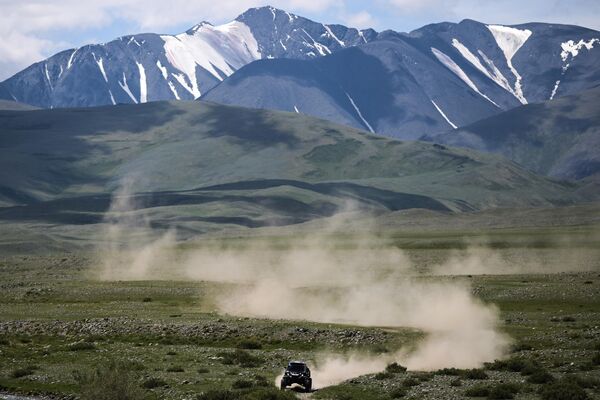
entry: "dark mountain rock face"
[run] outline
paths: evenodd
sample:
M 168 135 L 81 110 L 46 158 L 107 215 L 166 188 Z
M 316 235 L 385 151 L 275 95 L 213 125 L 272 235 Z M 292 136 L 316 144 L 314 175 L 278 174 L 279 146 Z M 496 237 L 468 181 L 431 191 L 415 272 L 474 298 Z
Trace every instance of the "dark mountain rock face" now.
M 499 154 L 518 163 L 539 174 L 561 179 L 577 180 L 600 176 L 600 96 L 600 86 L 577 94 L 542 103 L 522 106 L 493 117 L 485 119 L 459 129 L 437 135 L 427 136 L 422 139 L 454 146 L 465 147 L 487 152 Z

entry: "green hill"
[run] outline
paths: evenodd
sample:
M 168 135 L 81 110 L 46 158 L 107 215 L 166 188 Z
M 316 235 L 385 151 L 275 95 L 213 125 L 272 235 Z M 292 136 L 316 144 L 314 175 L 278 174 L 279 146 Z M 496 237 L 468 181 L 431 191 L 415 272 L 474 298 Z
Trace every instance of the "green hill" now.
M 182 226 L 193 231 L 196 222 L 205 231 L 227 224 L 249 227 L 292 224 L 331 215 L 341 209 L 356 207 L 374 212 L 384 212 L 418 208 L 444 212 L 477 210 L 501 207 L 570 205 L 580 200 L 574 185 L 538 176 L 501 157 L 427 143 L 396 141 L 298 114 L 238 108 L 200 102 L 157 102 L 148 104 L 93 108 L 0 112 L 0 220 L 8 224 L 22 221 L 85 225 L 100 222 L 111 201 L 111 194 L 126 182 L 135 197 L 135 205 L 155 213 L 157 226 Z

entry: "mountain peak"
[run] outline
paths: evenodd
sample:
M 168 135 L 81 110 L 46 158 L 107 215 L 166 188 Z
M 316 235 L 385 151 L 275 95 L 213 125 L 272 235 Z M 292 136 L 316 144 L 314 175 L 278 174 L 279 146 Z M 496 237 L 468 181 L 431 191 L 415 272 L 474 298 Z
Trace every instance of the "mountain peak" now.
M 195 25 L 186 31 L 186 33 L 190 34 L 194 34 L 195 33 L 200 29 L 205 26 L 209 26 L 211 27 L 215 26 L 211 23 L 207 21 L 203 21 Z
M 268 5 L 266 6 L 251 8 L 246 11 L 236 18 L 236 20 L 241 21 L 258 18 L 258 19 L 269 18 L 275 21 L 279 16 L 284 16 L 291 22 L 299 18 L 297 15 L 293 14 L 281 9 Z

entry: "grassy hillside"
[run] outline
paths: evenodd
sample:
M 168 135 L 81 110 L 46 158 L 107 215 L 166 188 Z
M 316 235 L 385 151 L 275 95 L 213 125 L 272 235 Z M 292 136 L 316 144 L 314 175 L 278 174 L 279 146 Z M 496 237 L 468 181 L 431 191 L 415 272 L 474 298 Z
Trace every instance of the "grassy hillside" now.
M 426 143 L 395 141 L 297 114 L 252 110 L 199 102 L 159 102 L 150 104 L 80 109 L 40 110 L 24 112 L 0 111 L 0 206 L 0 220 L 13 223 L 20 221 L 85 225 L 100 222 L 111 201 L 111 193 L 126 184 L 129 193 L 136 193 L 135 207 L 149 209 L 166 225 L 195 221 L 203 226 L 229 224 L 247 227 L 293 224 L 331 215 L 341 209 L 356 206 L 376 213 L 418 208 L 441 212 L 485 209 L 499 207 L 544 206 L 571 204 L 581 199 L 572 185 L 540 177 L 500 157 Z

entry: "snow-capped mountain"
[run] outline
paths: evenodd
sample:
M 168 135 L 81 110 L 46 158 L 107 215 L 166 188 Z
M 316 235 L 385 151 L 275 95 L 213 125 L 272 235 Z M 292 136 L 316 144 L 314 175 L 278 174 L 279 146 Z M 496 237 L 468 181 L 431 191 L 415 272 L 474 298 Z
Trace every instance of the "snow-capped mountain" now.
M 218 26 L 203 22 L 179 35 L 143 34 L 123 37 L 105 44 L 91 45 L 65 51 L 31 66 L 0 84 L 0 97 L 42 107 L 92 106 L 165 100 L 202 98 L 226 104 L 299 112 L 394 137 L 413 139 L 463 126 L 524 104 L 540 102 L 576 93 L 600 84 L 600 32 L 580 27 L 537 23 L 509 26 L 466 20 L 459 23 L 432 24 L 409 33 L 362 31 L 338 25 L 325 25 L 270 7 L 249 9 L 230 23 Z
M 459 24 L 447 23 L 429 25 L 408 34 L 387 31 L 378 35 L 377 39 L 352 49 L 345 49 L 330 56 L 308 61 L 300 60 L 266 60 L 246 66 L 205 95 L 206 100 L 251 107 L 296 111 L 388 135 L 406 139 L 414 139 L 428 133 L 442 132 L 450 128 L 456 128 L 524 104 L 543 101 L 575 93 L 600 84 L 600 32 L 580 27 L 537 23 L 514 26 L 488 25 L 466 19 Z
M 142 34 L 122 37 L 105 44 L 88 45 L 75 49 L 66 50 L 31 66 L 0 84 L 0 97 L 46 108 L 59 107 L 107 105 L 121 103 L 142 103 L 155 100 L 186 99 L 196 99 L 241 67 L 255 60 L 266 58 L 287 58 L 308 59 L 324 56 L 341 49 L 370 41 L 376 37 L 376 32 L 369 30 L 361 31 L 343 26 L 321 24 L 272 7 L 263 7 L 249 10 L 230 23 L 218 26 L 203 22 L 178 35 Z

